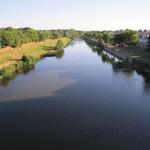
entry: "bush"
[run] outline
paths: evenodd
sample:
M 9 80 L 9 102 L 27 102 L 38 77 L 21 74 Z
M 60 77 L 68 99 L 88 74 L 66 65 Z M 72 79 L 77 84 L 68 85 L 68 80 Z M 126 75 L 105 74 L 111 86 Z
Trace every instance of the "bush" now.
M 23 61 L 20 61 L 15 64 L 16 71 L 19 71 L 23 69 L 24 65 Z
M 36 42 L 48 39 L 56 39 L 62 37 L 74 38 L 75 37 L 81 35 L 81 32 L 74 30 L 35 30 L 28 27 L 26 28 L 21 28 L 17 29 L 9 27 L 7 28 L 1 28 L 0 31 L 0 47 L 4 48 L 5 47 L 9 46 L 14 47 L 19 47 L 23 44 L 25 44 L 31 42 Z
M 34 57 L 30 56 L 28 56 L 24 55 L 23 57 L 22 55 L 22 61 L 20 61 L 13 65 L 11 65 L 8 67 L 1 70 L 0 71 L 0 80 L 4 79 L 8 79 L 12 77 L 16 72 L 22 70 L 23 68 L 23 70 L 28 68 L 32 68 L 31 67 L 33 68 L 34 62 L 35 64 L 36 60 Z
M 14 65 L 12 65 L 8 67 L 1 70 L 0 71 L 0 77 L 3 79 L 11 78 L 14 74 L 16 71 L 16 69 Z
M 32 56 L 23 55 L 22 57 L 22 61 L 24 65 L 31 65 L 35 63 L 36 61 L 36 59 Z
M 126 29 L 126 30 L 121 32 L 117 34 L 116 33 L 113 39 L 114 46 L 119 45 L 120 47 L 129 46 L 127 47 L 137 46 L 138 44 L 139 36 L 137 31 Z
M 59 51 L 63 51 L 64 49 L 64 45 L 62 41 L 60 40 L 59 39 L 56 46 L 56 50 Z

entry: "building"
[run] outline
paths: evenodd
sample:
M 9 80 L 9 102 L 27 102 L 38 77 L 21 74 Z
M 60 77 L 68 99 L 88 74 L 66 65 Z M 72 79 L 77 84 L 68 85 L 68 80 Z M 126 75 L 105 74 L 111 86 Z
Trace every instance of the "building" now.
M 148 40 L 149 41 L 148 39 L 150 34 L 149 32 L 139 32 L 139 46 L 142 47 L 146 48 L 148 44 Z

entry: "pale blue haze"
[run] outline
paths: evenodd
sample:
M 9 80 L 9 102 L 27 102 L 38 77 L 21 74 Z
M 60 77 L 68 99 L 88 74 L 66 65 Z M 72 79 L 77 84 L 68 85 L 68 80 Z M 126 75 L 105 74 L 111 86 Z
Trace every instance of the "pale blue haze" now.
M 0 26 L 3 27 L 9 26 L 18 27 L 22 27 L 29 26 L 38 29 L 53 29 L 62 28 L 60 29 L 69 28 L 73 28 L 85 30 L 102 30 L 107 29 L 105 30 L 114 29 L 112 30 L 119 29 L 129 28 L 136 29 L 141 29 L 150 28 L 150 20 L 149 22 L 150 14 L 150 0 L 92 0 L 0 0 L 0 19 L 1 21 Z

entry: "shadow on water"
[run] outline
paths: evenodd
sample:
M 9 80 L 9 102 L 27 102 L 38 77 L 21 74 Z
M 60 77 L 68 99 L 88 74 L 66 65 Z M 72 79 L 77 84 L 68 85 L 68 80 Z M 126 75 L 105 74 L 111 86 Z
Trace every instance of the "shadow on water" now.
M 59 50 L 61 51 L 57 51 L 56 56 L 56 58 L 61 59 L 62 59 L 65 53 L 65 51 L 63 50 Z
M 0 101 L 0 149 L 5 150 L 14 149 L 29 150 L 27 149 L 43 150 L 47 149 L 54 150 L 121 150 L 149 150 L 150 146 L 149 142 L 150 136 L 149 132 L 150 130 L 150 121 L 149 117 L 150 111 L 149 107 L 150 105 L 149 97 L 146 95 L 141 95 L 141 89 L 138 89 L 131 85 L 134 79 L 130 80 L 121 75 L 121 80 L 118 79 L 119 76 L 112 76 L 110 68 L 108 65 L 99 63 L 99 57 L 95 63 L 95 56 L 90 59 L 90 61 L 94 60 L 94 64 L 83 61 L 82 60 L 80 65 L 74 64 L 76 65 L 71 64 L 72 60 L 58 61 L 55 60 L 51 61 L 46 59 L 39 67 L 38 70 L 39 75 L 33 76 L 28 82 L 27 88 L 31 87 L 36 89 L 40 85 L 43 92 L 47 90 L 50 94 L 50 88 L 55 85 L 50 81 L 54 80 L 56 81 L 52 82 L 59 85 L 62 79 L 75 80 L 72 84 L 67 84 L 67 86 L 63 86 L 55 90 L 55 96 L 45 96 L 30 98 L 24 98 L 21 94 L 18 100 L 14 98 L 9 101 Z M 117 63 L 113 68 L 115 75 L 119 72 L 126 71 L 126 66 L 122 67 L 121 62 L 116 61 Z M 103 60 L 105 63 L 109 63 L 113 66 L 112 61 L 110 61 L 108 57 L 104 56 Z M 8 89 L 6 94 L 13 90 L 13 94 L 19 92 L 12 85 L 12 89 Z M 102 51 L 96 51 L 94 48 L 93 52 L 100 54 L 102 54 Z M 32 82 L 33 77 L 38 79 Z M 67 67 L 69 62 L 71 66 Z M 38 85 L 34 83 L 38 81 Z M 146 100 L 143 103 L 143 98 Z M 55 78 L 52 76 L 58 76 Z M 47 86 L 47 82 L 50 82 Z
M 80 86 L 84 84 L 86 88 L 86 79 L 75 83 L 74 85 L 57 91 L 57 95 L 53 96 L 30 99 L 25 99 L 20 101 L 4 102 L 0 103 L 0 116 L 1 120 L 0 127 L 0 148 L 4 150 L 7 149 L 20 149 L 24 150 L 31 149 L 41 150 L 45 149 L 60 150 L 58 149 L 65 150 L 88 150 L 107 149 L 111 150 L 116 149 L 120 150 L 137 149 L 143 149 L 147 150 L 150 148 L 149 141 L 150 136 L 147 131 L 150 127 L 149 125 L 150 121 L 149 119 L 146 121 L 147 116 L 143 117 L 147 112 L 147 108 L 142 112 L 136 108 L 133 112 L 133 107 L 120 104 L 118 104 L 119 100 L 119 97 L 115 99 L 111 105 L 109 105 L 111 101 L 102 96 L 103 94 L 98 97 L 91 94 L 87 96 L 78 94 L 76 96 L 76 92 Z

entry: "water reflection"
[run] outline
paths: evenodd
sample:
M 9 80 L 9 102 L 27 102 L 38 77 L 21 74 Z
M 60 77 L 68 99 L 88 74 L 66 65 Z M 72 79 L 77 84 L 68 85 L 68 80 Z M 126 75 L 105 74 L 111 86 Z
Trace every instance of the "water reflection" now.
M 143 76 L 146 86 L 145 87 L 149 89 L 150 81 L 150 75 L 149 73 L 144 71 L 144 70 L 135 69 L 132 65 L 126 62 L 123 62 L 119 60 L 111 55 L 104 51 L 100 48 L 87 43 L 94 53 L 97 53 L 100 57 L 101 55 L 101 58 L 103 62 L 103 63 L 107 63 L 111 64 L 114 72 L 116 73 L 118 72 L 122 72 L 127 75 L 133 75 L 133 74 L 135 70 L 138 74 Z
M 3 87 L 7 87 L 11 81 L 12 81 L 18 76 L 22 74 L 25 75 L 34 70 L 35 69 L 35 65 L 29 65 L 31 66 L 27 66 L 22 68 L 15 73 L 17 74 L 14 74 L 11 78 L 0 80 L 0 85 L 5 86 Z
M 63 58 L 64 54 L 64 50 L 60 50 L 62 51 L 57 51 L 56 56 L 56 58 L 60 59 Z

